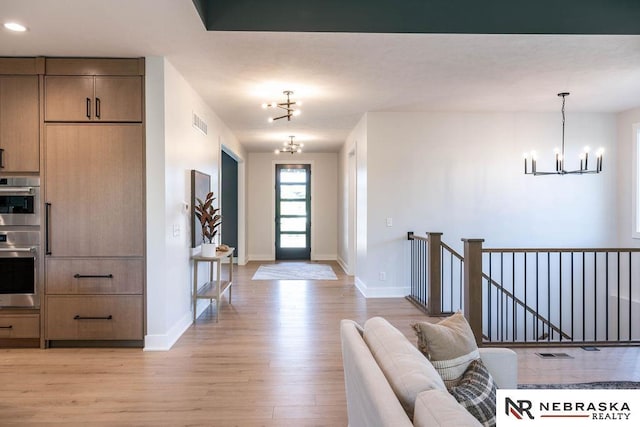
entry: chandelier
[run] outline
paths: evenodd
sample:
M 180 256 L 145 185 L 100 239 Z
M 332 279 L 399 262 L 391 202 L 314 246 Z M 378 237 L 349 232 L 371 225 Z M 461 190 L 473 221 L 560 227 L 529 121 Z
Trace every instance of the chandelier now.
M 295 137 L 296 136 L 289 136 L 290 139 L 287 143 L 286 140 L 283 144 L 283 147 L 275 150 L 275 154 L 284 153 L 288 153 L 292 154 L 297 153 L 301 153 L 302 151 L 303 144 L 301 143 L 296 143 L 293 141 Z
M 278 117 L 270 117 L 267 122 L 271 122 L 285 118 L 290 121 L 292 116 L 297 116 L 301 114 L 301 110 L 293 108 L 298 107 L 303 104 L 299 101 L 291 101 L 290 96 L 293 95 L 293 91 L 285 90 L 283 93 L 287 98 L 286 102 L 282 102 L 278 103 L 274 102 L 261 104 L 263 109 L 270 108 L 279 108 L 287 112 L 283 115 Z
M 560 149 L 554 148 L 555 160 L 555 171 L 537 171 L 537 153 L 534 151 L 524 154 L 524 173 L 534 175 L 555 175 L 578 174 L 587 174 L 600 173 L 602 168 L 604 149 L 600 148 L 595 154 L 595 168 L 589 170 L 589 157 L 590 149 L 587 145 L 579 155 L 580 164 L 580 168 L 576 170 L 571 170 L 567 171 L 565 168 L 565 98 L 571 93 L 567 92 L 557 93 L 562 99 L 562 144 Z

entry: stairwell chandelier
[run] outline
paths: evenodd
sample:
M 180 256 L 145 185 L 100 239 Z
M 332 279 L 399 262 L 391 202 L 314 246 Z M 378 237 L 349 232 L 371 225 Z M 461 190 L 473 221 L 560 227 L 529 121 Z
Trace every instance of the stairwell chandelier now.
M 578 174 L 587 174 L 600 173 L 602 169 L 604 149 L 600 148 L 596 153 L 595 169 L 589 170 L 589 157 L 590 149 L 588 146 L 584 147 L 583 152 L 579 155 L 580 163 L 580 169 L 567 171 L 565 168 L 565 98 L 571 93 L 567 92 L 558 93 L 558 97 L 562 97 L 562 142 L 561 149 L 554 148 L 555 160 L 555 171 L 537 171 L 537 153 L 534 151 L 524 154 L 524 173 L 534 175 L 555 175 Z M 531 166 L 530 170 L 528 167 L 529 163 Z
M 292 116 L 297 116 L 301 114 L 300 110 L 293 107 L 298 107 L 303 104 L 299 101 L 291 101 L 290 96 L 293 95 L 293 91 L 285 90 L 283 93 L 287 98 L 286 102 L 282 102 L 278 103 L 274 102 L 261 104 L 263 109 L 270 108 L 279 108 L 285 110 L 287 114 L 277 117 L 270 117 L 267 122 L 271 122 L 285 118 L 290 122 Z
M 302 151 L 303 144 L 301 143 L 296 143 L 292 140 L 296 137 L 294 136 L 289 136 L 290 139 L 287 143 L 286 141 L 283 143 L 283 147 L 275 150 L 275 154 L 284 153 L 288 153 L 292 154 L 297 153 L 301 153 Z

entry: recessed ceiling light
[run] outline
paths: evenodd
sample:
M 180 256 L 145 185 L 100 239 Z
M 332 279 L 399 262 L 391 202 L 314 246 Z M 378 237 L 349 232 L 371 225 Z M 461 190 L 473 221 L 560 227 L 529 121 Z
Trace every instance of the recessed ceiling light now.
M 28 29 L 26 27 L 22 25 L 15 22 L 6 22 L 8 23 L 4 23 L 4 27 L 9 30 L 17 32 L 24 32 Z

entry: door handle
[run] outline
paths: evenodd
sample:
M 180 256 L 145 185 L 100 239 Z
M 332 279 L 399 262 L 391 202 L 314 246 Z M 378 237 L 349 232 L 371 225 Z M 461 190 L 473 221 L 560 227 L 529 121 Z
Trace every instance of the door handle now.
M 52 204 L 50 203 L 45 203 L 45 254 L 48 255 L 52 255 L 52 253 L 50 247 L 50 224 L 51 208 Z
M 0 147 L 0 168 L 5 168 L 4 163 L 4 149 L 1 149 Z
M 101 112 L 101 103 L 100 98 L 97 97 L 95 98 L 96 102 L 96 117 L 99 118 L 100 118 Z
M 91 117 L 91 99 L 87 97 L 86 100 L 86 117 L 90 119 Z
M 13 327 L 13 325 L 10 325 L 6 326 L 0 326 L 0 329 L 12 329 Z

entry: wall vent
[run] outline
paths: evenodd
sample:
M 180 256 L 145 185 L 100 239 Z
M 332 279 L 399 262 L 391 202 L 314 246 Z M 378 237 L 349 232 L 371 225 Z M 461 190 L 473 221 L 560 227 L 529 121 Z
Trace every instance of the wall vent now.
M 207 135 L 207 123 L 200 117 L 195 113 L 192 113 L 192 126 L 201 132 L 205 135 Z

